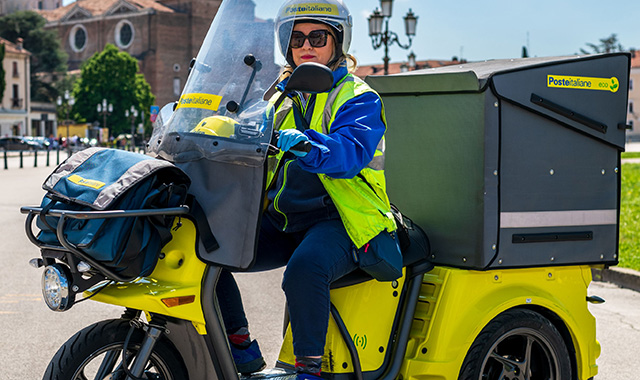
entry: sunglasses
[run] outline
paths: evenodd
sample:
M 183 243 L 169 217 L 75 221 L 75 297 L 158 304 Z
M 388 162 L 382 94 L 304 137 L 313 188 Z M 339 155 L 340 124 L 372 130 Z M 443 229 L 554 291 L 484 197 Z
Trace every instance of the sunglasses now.
M 298 31 L 294 31 L 291 33 L 290 46 L 291 48 L 296 49 L 303 47 L 304 43 L 308 39 L 311 46 L 317 48 L 326 46 L 327 42 L 327 37 L 330 33 L 326 30 L 313 30 L 308 35 L 302 34 L 304 33 Z

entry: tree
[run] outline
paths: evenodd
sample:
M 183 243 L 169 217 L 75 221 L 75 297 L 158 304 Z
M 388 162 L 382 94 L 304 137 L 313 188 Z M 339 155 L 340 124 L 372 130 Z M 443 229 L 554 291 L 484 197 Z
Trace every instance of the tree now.
M 14 43 L 20 38 L 24 38 L 23 45 L 32 55 L 30 60 L 31 82 L 31 98 L 40 101 L 54 101 L 58 94 L 50 83 L 40 79 L 42 73 L 54 73 L 67 72 L 67 55 L 62 49 L 56 32 L 44 29 L 46 21 L 41 15 L 32 11 L 20 11 L 0 17 L 0 36 Z M 55 76 L 51 79 L 56 80 Z
M 6 86 L 5 77 L 5 73 L 4 68 L 2 62 L 4 61 L 5 51 L 5 46 L 4 44 L 0 44 L 0 103 L 2 102 L 3 98 L 4 91 Z
M 65 100 L 64 97 L 65 91 L 72 95 L 73 94 L 74 84 L 78 79 L 79 75 L 70 75 L 67 73 L 59 78 L 53 85 L 55 87 L 55 91 L 61 99 L 64 102 L 62 106 L 57 107 L 57 119 L 61 123 L 65 121 L 67 117 L 66 111 L 72 111 L 69 109 L 68 100 Z M 73 115 L 69 115 L 70 117 Z
M 73 92 L 76 102 L 73 108 L 75 120 L 98 121 L 103 124 L 104 117 L 97 110 L 97 106 L 104 99 L 113 106 L 113 111 L 107 118 L 107 126 L 110 130 L 111 136 L 116 136 L 121 133 L 129 133 L 131 126 L 131 120 L 125 117 L 125 111 L 133 105 L 140 115 L 142 110 L 148 110 L 155 100 L 155 96 L 151 92 L 150 86 L 142 74 L 139 74 L 138 61 L 128 53 L 119 51 L 115 45 L 107 44 L 104 50 L 95 54 L 82 64 L 80 77 L 75 83 Z M 147 117 L 145 123 L 150 130 L 150 124 Z M 136 125 L 141 121 L 137 120 Z
M 625 51 L 624 50 L 623 46 L 618 42 L 617 38 L 617 34 L 613 33 L 609 37 L 601 39 L 599 44 L 587 43 L 585 44 L 593 51 L 588 51 L 581 48 L 580 50 L 582 54 L 593 54 L 619 52 Z

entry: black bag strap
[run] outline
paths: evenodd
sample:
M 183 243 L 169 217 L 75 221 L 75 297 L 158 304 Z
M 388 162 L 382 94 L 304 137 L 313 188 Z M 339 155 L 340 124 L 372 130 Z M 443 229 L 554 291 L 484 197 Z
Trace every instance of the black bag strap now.
M 195 220 L 200 236 L 200 238 L 204 246 L 207 253 L 211 253 L 220 247 L 214 235 L 211 230 L 211 227 L 208 221 L 205 211 L 194 196 L 190 194 L 187 198 L 187 203 L 190 209 L 190 213 Z
M 40 214 L 40 219 L 49 230 L 55 233 L 56 233 L 56 228 L 52 227 L 48 222 L 46 216 L 46 215 L 53 207 L 58 201 L 52 198 L 51 202 L 41 209 Z
M 309 100 L 307 103 L 307 112 L 303 117 L 300 107 L 294 101 L 293 110 L 294 118 L 296 127 L 299 131 L 304 132 L 310 128 L 311 119 L 313 114 L 312 110 L 315 104 L 316 94 L 311 94 Z
M 299 131 L 303 132 L 309 129 L 309 125 L 306 120 L 302 115 L 302 114 L 298 106 L 294 104 L 293 109 L 294 118 L 296 127 Z

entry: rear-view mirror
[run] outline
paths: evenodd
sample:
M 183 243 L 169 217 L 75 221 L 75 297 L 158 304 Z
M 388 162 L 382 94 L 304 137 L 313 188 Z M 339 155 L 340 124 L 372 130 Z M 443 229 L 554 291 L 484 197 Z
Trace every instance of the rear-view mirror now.
M 333 86 L 333 72 L 327 67 L 321 64 L 310 62 L 299 65 L 293 72 L 285 88 L 286 92 L 295 91 L 299 91 L 307 93 L 318 93 L 330 91 Z

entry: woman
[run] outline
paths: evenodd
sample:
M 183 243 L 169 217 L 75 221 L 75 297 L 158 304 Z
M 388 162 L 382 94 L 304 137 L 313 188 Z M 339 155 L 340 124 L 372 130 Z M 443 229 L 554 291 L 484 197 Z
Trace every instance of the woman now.
M 330 92 L 319 94 L 296 93 L 283 102 L 276 114 L 275 128 L 280 130 L 278 145 L 282 152 L 270 162 L 267 193 L 269 203 L 263 218 L 254 271 L 266 270 L 286 265 L 282 286 L 286 296 L 291 323 L 298 379 L 317 379 L 320 374 L 330 310 L 329 288 L 331 283 L 358 268 L 353 252 L 367 248 L 371 244 L 400 252 L 392 236 L 395 226 L 386 193 L 383 168 L 385 121 L 381 98 L 361 80 L 349 73 L 347 62 L 355 68 L 355 59 L 348 53 L 351 37 L 351 15 L 341 0 L 290 0 L 284 4 L 276 21 L 276 30 L 282 52 L 288 63 L 276 88 L 282 92 L 293 69 L 304 62 L 321 63 L 334 71 L 334 86 Z M 217 293 L 234 358 L 239 371 L 245 373 L 260 370 L 264 365 L 257 343 L 251 340 L 238 289 L 231 274 L 225 271 L 219 281 Z M 304 140 L 312 145 L 308 153 L 290 149 Z

